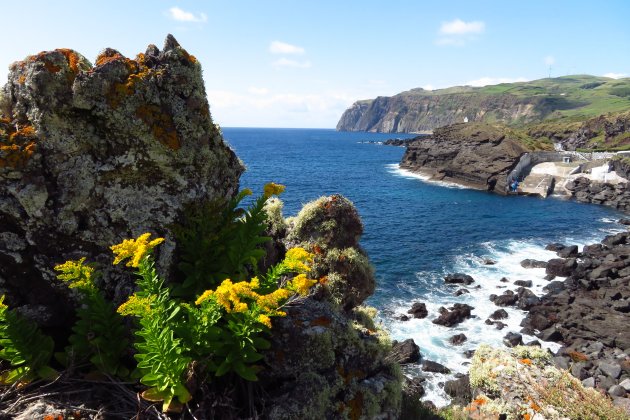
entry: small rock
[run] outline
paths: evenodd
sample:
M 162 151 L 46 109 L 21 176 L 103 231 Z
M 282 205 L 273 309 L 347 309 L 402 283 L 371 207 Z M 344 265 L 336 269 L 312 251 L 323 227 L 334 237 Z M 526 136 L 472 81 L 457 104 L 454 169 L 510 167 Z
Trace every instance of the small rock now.
M 508 312 L 503 309 L 498 309 L 490 315 L 490 318 L 494 320 L 497 320 L 504 319 L 508 318 Z
M 572 365 L 570 370 L 572 375 L 577 378 L 577 379 L 582 380 L 586 379 L 588 377 L 588 373 L 584 367 L 585 366 L 583 362 L 578 362 Z
M 576 245 L 571 245 L 573 246 L 568 246 L 563 248 L 563 249 L 557 251 L 557 255 L 561 258 L 567 258 L 576 257 L 578 254 L 578 246 Z
M 618 385 L 614 385 L 608 389 L 608 394 L 615 397 L 625 397 L 625 396 L 627 392 L 622 386 Z
M 560 369 L 568 370 L 569 368 L 569 358 L 560 356 L 555 356 L 553 359 L 554 365 Z
M 428 372 L 447 374 L 451 372 L 447 367 L 439 363 L 432 361 L 428 360 L 424 360 L 422 363 L 422 367 L 423 371 Z
M 394 341 L 392 345 L 391 355 L 398 363 L 402 364 L 406 364 L 418 362 L 420 358 L 420 350 L 419 346 L 415 343 L 413 339 L 406 339 L 405 341 L 399 342 Z
M 452 336 L 449 340 L 449 342 L 453 345 L 460 345 L 464 343 L 467 339 L 466 335 L 462 333 L 463 334 L 459 334 Z
M 462 377 L 455 380 L 448 381 L 445 383 L 444 390 L 446 394 L 453 398 L 453 403 L 458 405 L 464 406 L 468 404 L 472 398 L 472 391 L 471 389 L 468 374 Z
M 499 321 L 495 321 L 494 323 L 495 327 L 497 330 L 501 330 L 507 326 L 508 325 L 504 323 Z
M 469 285 L 473 283 L 474 279 L 469 275 L 461 273 L 453 273 L 455 274 L 450 274 L 445 277 L 444 279 L 446 284 L 460 284 Z
M 425 318 L 428 314 L 428 312 L 426 308 L 426 304 L 421 302 L 417 302 L 413 303 L 412 308 L 406 313 L 411 314 L 412 314 L 414 318 L 418 318 L 420 319 Z
M 503 343 L 508 347 L 514 347 L 522 344 L 522 335 L 517 333 L 511 332 L 509 332 L 503 339 Z
M 509 282 L 509 280 L 505 277 L 502 278 L 498 281 L 505 283 Z
M 550 243 L 544 248 L 547 250 L 556 252 L 561 250 L 566 247 L 564 246 L 566 245 L 559 243 Z
M 541 333 L 537 336 L 544 341 L 562 342 L 563 338 L 563 336 L 561 332 L 552 327 L 545 330 L 541 331 Z
M 518 295 L 516 295 L 513 291 L 509 290 L 508 290 L 501 295 L 496 297 L 492 300 L 497 306 L 510 306 L 514 305 L 517 301 L 518 299 Z
M 463 352 L 463 353 L 466 358 L 472 358 L 475 352 L 475 350 L 467 350 Z
M 621 366 L 617 364 L 604 362 L 600 362 L 598 366 L 599 370 L 605 375 L 614 379 L 617 379 L 621 373 Z
M 630 392 L 630 378 L 627 378 L 625 379 L 618 384 L 623 387 L 627 392 Z
M 426 380 L 424 378 L 416 377 L 410 379 L 405 377 L 404 386 L 404 391 L 407 395 L 412 396 L 415 398 L 420 398 L 425 395 L 425 390 L 423 384 Z
M 626 218 L 623 218 L 618 220 L 618 223 L 624 225 L 630 225 L 630 219 Z
M 461 288 L 463 289 L 458 289 L 454 294 L 454 296 L 459 296 L 464 294 L 468 294 L 470 293 L 469 290 L 465 289 Z
M 547 262 L 538 260 L 530 259 L 525 259 L 521 261 L 520 265 L 524 268 L 546 268 L 547 266 Z
M 526 288 L 532 287 L 533 283 L 531 280 L 518 280 L 514 282 L 515 285 L 523 287 L 528 287 Z
M 408 321 L 410 319 L 407 315 L 403 314 L 402 314 L 396 318 L 399 320 L 402 321 Z
M 526 346 L 535 347 L 542 347 L 541 342 L 537 340 L 533 340 L 525 344 Z
M 583 380 L 582 381 L 582 385 L 586 388 L 594 388 L 595 386 L 595 379 L 592 377 L 590 377 Z
M 487 258 L 483 260 L 484 265 L 495 265 L 496 263 L 496 262 L 490 259 Z
M 466 319 L 471 318 L 471 310 L 474 309 L 471 305 L 456 303 L 448 310 L 444 308 L 440 308 L 440 316 L 432 321 L 435 324 L 450 327 L 462 322 Z

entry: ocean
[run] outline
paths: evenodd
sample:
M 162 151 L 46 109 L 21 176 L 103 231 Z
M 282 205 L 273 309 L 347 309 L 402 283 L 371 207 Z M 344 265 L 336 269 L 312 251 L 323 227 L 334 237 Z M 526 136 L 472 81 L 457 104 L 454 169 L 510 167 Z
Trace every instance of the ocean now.
M 490 294 L 501 294 L 508 289 L 515 290 L 514 280 L 532 280 L 534 293 L 543 294 L 545 269 L 523 269 L 519 263 L 526 258 L 545 260 L 555 257 L 555 253 L 543 249 L 550 242 L 582 245 L 601 240 L 605 235 L 625 230 L 616 221 L 624 215 L 609 208 L 553 198 L 544 199 L 518 196 L 502 196 L 443 183 L 429 183 L 420 176 L 400 170 L 398 165 L 405 148 L 377 144 L 390 138 L 410 138 L 414 135 L 352 132 L 318 129 L 223 128 L 224 136 L 248 169 L 241 178 L 241 188 L 249 187 L 258 195 L 266 183 L 271 181 L 286 185 L 286 190 L 282 197 L 285 217 L 297 214 L 302 205 L 323 195 L 341 193 L 356 205 L 365 227 L 361 242 L 376 270 L 377 290 L 367 303 L 379 310 L 378 318 L 396 341 L 412 337 L 419 346 L 423 358 L 444 364 L 454 372 L 449 375 L 429 374 L 425 398 L 442 407 L 450 402 L 442 387 L 444 382 L 467 370 L 468 359 L 462 353 L 484 343 L 500 346 L 503 338 L 510 331 L 519 332 L 523 311 L 505 308 L 509 315 L 504 330 L 483 323 L 498 307 L 488 300 Z M 451 329 L 433 324 L 438 308 L 458 302 L 474 306 L 472 318 Z M 469 273 L 475 280 L 470 294 L 454 296 L 455 288 L 444 284 L 443 276 L 457 272 Z M 399 322 L 395 317 L 408 311 L 413 302 L 425 302 L 430 315 L 426 318 Z M 463 345 L 453 346 L 448 341 L 450 337 L 462 332 L 469 338 Z M 414 375 L 414 367 L 405 369 L 406 374 Z M 484 259 L 491 259 L 495 265 L 485 265 Z M 525 342 L 536 338 L 524 336 Z M 506 283 L 499 281 L 504 277 L 510 280 Z

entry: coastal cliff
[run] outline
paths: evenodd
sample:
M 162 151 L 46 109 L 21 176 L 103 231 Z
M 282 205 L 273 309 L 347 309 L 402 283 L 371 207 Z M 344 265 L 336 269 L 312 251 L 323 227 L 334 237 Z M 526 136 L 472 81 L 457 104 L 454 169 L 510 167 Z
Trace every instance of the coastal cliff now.
M 446 125 L 463 122 L 465 118 L 469 121 L 522 125 L 563 118 L 571 118 L 577 116 L 592 117 L 608 112 L 617 112 L 630 109 L 630 79 L 615 80 L 607 78 L 583 75 L 576 75 L 528 82 L 510 83 L 481 87 L 461 86 L 435 90 L 413 89 L 393 96 L 357 101 L 341 116 L 336 128 L 340 131 L 363 131 L 393 133 L 398 132 L 427 132 Z
M 432 180 L 453 182 L 480 189 L 504 193 L 506 189 L 507 175 L 516 165 L 520 156 L 530 150 L 514 135 L 506 134 L 504 130 L 487 124 L 475 123 L 463 123 L 437 129 L 431 136 L 421 137 L 409 143 L 400 164 L 401 168 L 425 175 Z

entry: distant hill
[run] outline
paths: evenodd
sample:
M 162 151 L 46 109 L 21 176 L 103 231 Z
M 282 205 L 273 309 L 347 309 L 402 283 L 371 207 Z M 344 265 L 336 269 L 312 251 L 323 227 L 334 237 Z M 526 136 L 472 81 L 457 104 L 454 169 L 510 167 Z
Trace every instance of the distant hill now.
M 528 82 L 510 83 L 480 87 L 460 86 L 430 91 L 419 88 L 404 92 L 391 97 L 378 97 L 374 99 L 357 101 L 342 115 L 337 125 L 338 131 L 363 131 L 397 133 L 432 131 L 436 128 L 467 120 L 471 122 L 501 123 L 514 126 L 524 126 L 549 121 L 578 121 L 609 113 L 630 110 L 630 78 L 615 79 L 585 75 L 575 75 L 555 78 L 548 78 Z

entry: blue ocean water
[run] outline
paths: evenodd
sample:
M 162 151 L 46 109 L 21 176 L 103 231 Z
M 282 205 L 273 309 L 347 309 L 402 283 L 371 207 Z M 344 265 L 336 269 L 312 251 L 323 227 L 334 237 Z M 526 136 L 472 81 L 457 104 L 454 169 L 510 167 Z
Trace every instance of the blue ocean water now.
M 523 313 L 516 309 L 510 309 L 506 328 L 500 331 L 482 322 L 497 308 L 487 299 L 490 293 L 501 293 L 517 279 L 533 279 L 535 293 L 542 293 L 544 269 L 523 269 L 519 263 L 524 258 L 549 259 L 556 255 L 543 249 L 550 242 L 584 244 L 599 240 L 607 234 L 623 230 L 615 221 L 622 216 L 612 209 L 557 199 L 542 199 L 530 197 L 503 196 L 442 184 L 429 183 L 397 168 L 405 148 L 368 143 L 382 141 L 392 137 L 407 138 L 413 136 L 356 132 L 352 133 L 321 129 L 285 129 L 223 128 L 224 136 L 248 169 L 241 179 L 241 187 L 250 187 L 257 195 L 270 180 L 287 186 L 282 198 L 285 204 L 284 217 L 297 214 L 302 205 L 323 195 L 341 193 L 356 205 L 365 225 L 362 243 L 376 269 L 378 289 L 368 303 L 379 310 L 379 317 L 394 339 L 414 338 L 424 357 L 444 363 L 455 372 L 465 372 L 467 362 L 462 352 L 484 342 L 500 345 L 502 337 L 509 331 L 518 332 Z M 476 317 L 452 329 L 431 324 L 438 308 L 455 302 L 467 303 L 473 306 Z M 443 275 L 453 272 L 466 272 L 474 277 L 479 288 L 470 288 L 471 293 L 455 297 L 454 289 L 443 284 Z M 430 317 L 424 320 L 398 321 L 393 315 L 405 313 L 414 301 L 426 302 Z M 436 374 L 430 382 L 427 398 L 440 405 L 449 401 L 438 384 L 449 378 Z M 469 340 L 456 348 L 448 343 L 448 337 L 463 332 Z M 484 265 L 485 258 L 491 258 L 496 264 Z M 509 283 L 500 282 L 501 277 L 508 277 Z

